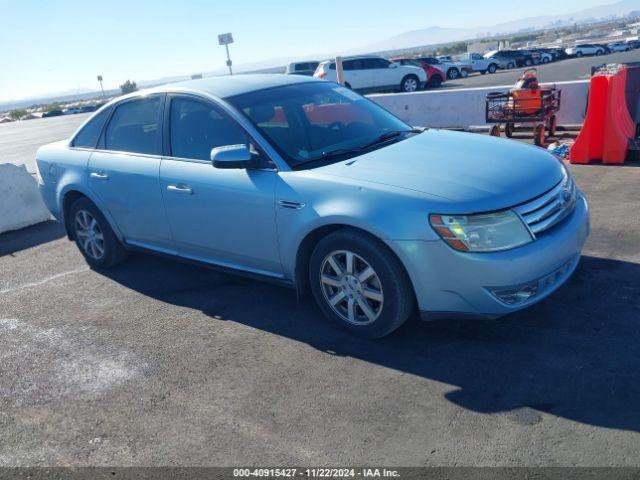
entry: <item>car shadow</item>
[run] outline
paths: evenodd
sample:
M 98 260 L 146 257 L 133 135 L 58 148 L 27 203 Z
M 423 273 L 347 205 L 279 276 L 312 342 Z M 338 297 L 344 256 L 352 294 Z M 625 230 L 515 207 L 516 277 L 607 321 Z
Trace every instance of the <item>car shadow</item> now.
M 325 321 L 310 299 L 300 304 L 292 291 L 285 288 L 220 274 L 201 268 L 144 255 L 135 255 L 119 267 L 103 273 L 118 283 L 161 301 L 202 311 L 214 321 L 232 321 L 308 344 L 328 354 L 351 357 L 413 375 L 456 386 L 445 398 L 461 407 L 483 414 L 507 412 L 517 421 L 529 424 L 538 422 L 541 412 L 595 426 L 640 431 L 640 281 L 640 264 L 584 256 L 574 275 L 559 291 L 536 306 L 497 320 L 457 320 L 421 322 L 414 318 L 389 337 L 374 341 L 357 339 L 333 327 Z
M 63 225 L 56 221 L 50 220 L 28 227 L 19 230 L 7 232 L 0 234 L 0 257 L 7 255 L 11 255 L 17 252 L 64 237 L 66 233 Z

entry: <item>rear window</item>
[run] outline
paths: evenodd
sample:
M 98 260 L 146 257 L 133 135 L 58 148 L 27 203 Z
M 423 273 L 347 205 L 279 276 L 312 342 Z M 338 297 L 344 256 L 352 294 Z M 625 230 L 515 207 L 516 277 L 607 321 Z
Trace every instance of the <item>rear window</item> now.
M 107 128 L 105 138 L 105 147 L 109 150 L 148 154 L 159 154 L 159 121 L 160 97 L 156 96 L 148 98 L 136 99 L 117 106 Z
M 92 117 L 89 121 L 78 133 L 72 141 L 72 146 L 80 148 L 96 148 L 100 135 L 109 113 L 110 109 L 108 108 L 102 110 Z

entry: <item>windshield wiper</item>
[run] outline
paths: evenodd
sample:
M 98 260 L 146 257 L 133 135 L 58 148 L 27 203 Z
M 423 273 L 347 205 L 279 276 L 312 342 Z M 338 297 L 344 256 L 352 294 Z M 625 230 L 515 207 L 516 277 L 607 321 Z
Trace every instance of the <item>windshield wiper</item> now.
M 414 128 L 409 130 L 388 131 L 383 133 L 373 140 L 360 146 L 352 148 L 341 148 L 333 150 L 329 150 L 322 152 L 319 156 L 296 164 L 294 168 L 298 169 L 298 167 L 332 158 L 361 153 L 361 152 L 379 144 L 384 143 L 403 134 L 415 133 L 413 134 L 421 133 L 425 130 L 423 129 Z

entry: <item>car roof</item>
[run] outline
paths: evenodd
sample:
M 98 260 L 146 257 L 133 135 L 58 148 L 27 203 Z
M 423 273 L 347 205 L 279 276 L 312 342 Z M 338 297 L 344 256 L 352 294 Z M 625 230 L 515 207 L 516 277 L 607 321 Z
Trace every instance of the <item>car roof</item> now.
M 260 90 L 289 85 L 323 81 L 313 77 L 277 74 L 241 74 L 239 75 L 212 77 L 208 78 L 179 82 L 152 88 L 144 91 L 144 93 L 178 91 L 197 91 L 210 94 L 220 98 L 225 98 Z

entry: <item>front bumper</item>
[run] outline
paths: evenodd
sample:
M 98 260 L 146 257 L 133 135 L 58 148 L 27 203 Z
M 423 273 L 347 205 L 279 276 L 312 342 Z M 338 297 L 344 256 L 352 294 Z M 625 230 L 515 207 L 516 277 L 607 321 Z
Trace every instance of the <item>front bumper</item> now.
M 538 302 L 560 287 L 570 276 L 578 264 L 581 252 L 589 232 L 588 206 L 586 200 L 580 195 L 574 210 L 564 221 L 543 233 L 533 242 L 525 246 L 502 252 L 488 253 L 467 253 L 455 251 L 442 241 L 394 241 L 394 248 L 406 267 L 413 284 L 420 310 L 424 317 L 433 318 L 453 316 L 498 317 L 526 307 Z M 502 302 L 491 293 L 492 289 L 507 289 L 536 283 L 538 287 L 536 294 L 524 302 L 513 305 Z

